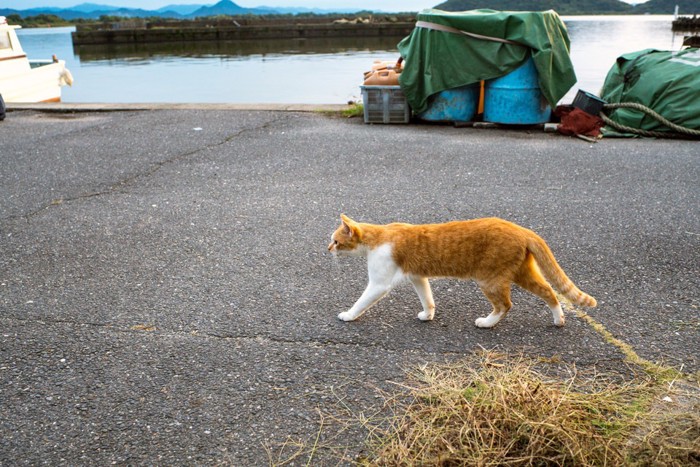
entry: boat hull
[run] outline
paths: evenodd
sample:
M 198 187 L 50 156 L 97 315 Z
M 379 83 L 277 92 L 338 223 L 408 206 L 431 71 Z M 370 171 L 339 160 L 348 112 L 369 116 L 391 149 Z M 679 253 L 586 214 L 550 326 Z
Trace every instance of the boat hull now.
M 5 103 L 24 103 L 61 102 L 61 87 L 67 84 L 71 85 L 73 79 L 63 60 L 59 60 L 54 56 L 52 60 L 29 60 L 23 50 L 15 31 L 19 27 L 8 25 L 4 17 L 0 17 L 0 93 Z
M 23 73 L 8 75 L 0 75 L 0 93 L 6 103 L 26 103 L 49 102 L 61 102 L 61 88 L 64 84 L 66 70 L 64 61 L 59 60 L 57 63 L 44 64 L 31 68 Z

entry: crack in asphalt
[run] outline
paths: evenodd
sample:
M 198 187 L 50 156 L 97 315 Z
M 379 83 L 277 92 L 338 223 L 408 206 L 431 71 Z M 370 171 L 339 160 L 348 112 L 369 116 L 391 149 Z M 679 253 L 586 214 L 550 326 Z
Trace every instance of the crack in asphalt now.
M 388 352 L 411 353 L 414 349 L 401 349 L 391 348 L 371 342 L 358 342 L 323 339 L 315 339 L 308 337 L 298 339 L 270 334 L 263 333 L 254 335 L 248 334 L 224 334 L 207 331 L 197 330 L 183 331 L 179 332 L 173 330 L 160 328 L 150 324 L 137 324 L 126 328 L 119 325 L 91 322 L 78 322 L 70 320 L 52 319 L 26 319 L 11 317 L 5 317 L 0 320 L 21 323 L 31 323 L 52 326 L 62 325 L 79 328 L 83 327 L 98 328 L 118 334 L 128 334 L 148 336 L 156 338 L 181 338 L 210 339 L 216 341 L 257 341 L 261 340 L 278 344 L 288 344 L 324 347 L 354 347 L 361 344 L 363 348 L 373 348 Z M 463 355 L 463 352 L 449 351 L 435 351 L 421 350 L 421 353 L 448 355 Z
M 24 214 L 14 215 L 9 216 L 0 220 L 5 221 L 13 221 L 19 219 L 23 219 L 28 223 L 30 219 L 48 210 L 52 207 L 68 203 L 107 195 L 115 193 L 124 193 L 122 188 L 132 184 L 137 180 L 151 176 L 157 172 L 165 166 L 185 160 L 201 152 L 224 145 L 246 133 L 255 131 L 264 130 L 285 119 L 285 117 L 278 117 L 270 120 L 260 125 L 249 128 L 244 128 L 216 142 L 208 144 L 187 152 L 175 155 L 167 159 L 153 163 L 150 167 L 143 171 L 117 181 L 110 186 L 106 190 L 85 193 L 75 196 L 64 198 L 59 198 L 51 200 L 48 204 Z

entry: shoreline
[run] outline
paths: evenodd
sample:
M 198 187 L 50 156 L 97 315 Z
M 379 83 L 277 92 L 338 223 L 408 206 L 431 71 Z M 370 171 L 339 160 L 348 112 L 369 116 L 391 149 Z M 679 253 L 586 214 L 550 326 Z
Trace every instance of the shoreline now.
M 97 112 L 126 111 L 173 110 L 235 110 L 268 111 L 309 112 L 334 112 L 348 109 L 351 105 L 345 104 L 278 104 L 270 103 L 246 104 L 224 103 L 67 103 L 61 102 L 59 103 L 10 103 L 6 104 L 8 111 L 33 110 L 51 112 Z

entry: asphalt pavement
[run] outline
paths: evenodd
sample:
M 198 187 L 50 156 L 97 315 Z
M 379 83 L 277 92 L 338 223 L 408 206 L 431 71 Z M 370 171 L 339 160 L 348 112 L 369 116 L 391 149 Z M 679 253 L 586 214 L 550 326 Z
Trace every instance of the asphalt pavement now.
M 315 452 L 311 465 L 335 465 L 339 455 L 348 462 L 363 452 L 366 433 L 358 423 L 346 425 L 331 415 L 359 420 L 382 409 L 381 391 L 397 390 L 407 371 L 426 363 L 453 360 L 483 348 L 564 361 L 591 372 L 628 371 L 624 354 L 571 311 L 563 328 L 553 326 L 550 312 L 539 299 L 514 289 L 512 312 L 494 329 L 476 329 L 474 320 L 491 309 L 473 282 L 432 281 L 437 310 L 434 322 L 419 322 L 420 302 L 409 285 L 402 285 L 355 322 L 340 322 L 336 315 L 352 306 L 366 285 L 366 266 L 360 258 L 333 259 L 325 249 L 342 212 L 360 221 L 425 223 L 496 215 L 533 229 L 546 239 L 569 277 L 600 304 L 588 314 L 645 359 L 693 372 L 700 370 L 700 146 L 697 142 L 647 139 L 605 139 L 597 144 L 535 130 L 457 128 L 447 125 L 374 125 L 317 112 L 192 106 L 50 112 L 31 108 L 9 111 L 0 132 L 0 465 L 267 465 L 285 441 L 336 447 Z

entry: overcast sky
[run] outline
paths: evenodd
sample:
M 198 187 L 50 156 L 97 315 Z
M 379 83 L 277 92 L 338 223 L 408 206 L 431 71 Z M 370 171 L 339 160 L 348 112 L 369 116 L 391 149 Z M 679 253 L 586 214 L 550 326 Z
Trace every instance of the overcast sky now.
M 318 0 L 231 0 L 242 7 L 268 6 L 273 7 L 314 7 L 327 9 L 336 8 L 353 8 L 380 11 L 419 11 L 426 8 L 431 8 L 438 4 L 442 3 L 443 0 Z M 171 4 L 194 4 L 211 5 L 219 2 L 216 0 L 86 0 L 0 0 L 0 7 L 19 9 L 24 9 L 49 6 L 65 8 L 84 3 L 140 8 L 152 10 Z M 639 0 L 624 0 L 630 3 L 643 3 Z

